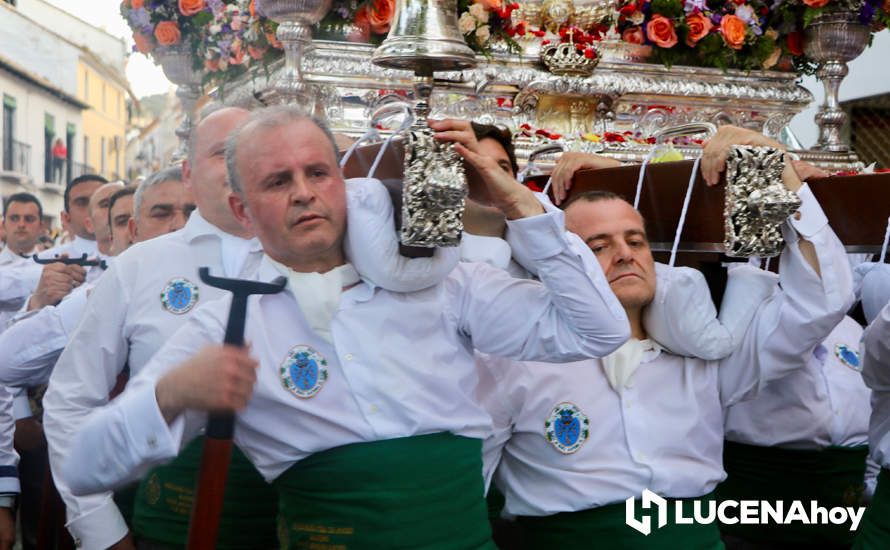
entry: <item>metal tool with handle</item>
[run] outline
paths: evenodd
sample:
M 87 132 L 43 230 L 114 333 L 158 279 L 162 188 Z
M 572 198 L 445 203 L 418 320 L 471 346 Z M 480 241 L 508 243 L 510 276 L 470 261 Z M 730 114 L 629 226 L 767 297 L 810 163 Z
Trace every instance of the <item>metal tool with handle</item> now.
M 206 430 L 200 471 L 190 523 L 187 548 L 191 550 L 211 550 L 215 548 L 231 454 L 235 417 L 233 412 L 210 414 Z M 233 296 L 226 328 L 224 343 L 240 347 L 244 345 L 247 299 L 251 294 L 275 294 L 284 290 L 287 280 L 280 276 L 270 283 L 210 276 L 208 267 L 200 267 L 199 277 L 205 284 L 231 292 Z

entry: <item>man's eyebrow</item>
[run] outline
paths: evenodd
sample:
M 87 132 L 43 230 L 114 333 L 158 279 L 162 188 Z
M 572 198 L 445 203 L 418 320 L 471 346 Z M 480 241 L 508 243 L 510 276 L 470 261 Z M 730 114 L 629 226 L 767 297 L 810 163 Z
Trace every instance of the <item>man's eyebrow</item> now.
M 170 203 L 158 203 L 151 206 L 150 211 L 153 211 L 157 209 L 164 210 L 168 210 L 168 211 L 173 209 L 173 205 Z

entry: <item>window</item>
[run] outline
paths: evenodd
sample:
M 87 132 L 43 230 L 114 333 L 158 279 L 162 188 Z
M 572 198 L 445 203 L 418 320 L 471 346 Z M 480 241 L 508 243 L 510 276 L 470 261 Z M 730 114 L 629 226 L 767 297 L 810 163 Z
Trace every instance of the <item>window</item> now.
M 56 176 L 61 177 L 61 174 L 56 174 L 54 169 L 55 163 L 53 154 L 55 133 L 55 120 L 53 115 L 45 112 L 44 139 L 44 165 L 45 177 L 44 182 L 56 182 L 60 181 Z M 58 172 L 61 172 L 61 165 L 60 163 Z
M 100 168 L 99 173 L 104 175 L 106 172 L 106 138 L 103 136 L 100 143 Z
M 13 144 L 15 137 L 15 114 L 16 102 L 15 98 L 4 94 L 3 99 L 2 138 L 2 165 L 4 170 L 11 171 L 13 166 Z

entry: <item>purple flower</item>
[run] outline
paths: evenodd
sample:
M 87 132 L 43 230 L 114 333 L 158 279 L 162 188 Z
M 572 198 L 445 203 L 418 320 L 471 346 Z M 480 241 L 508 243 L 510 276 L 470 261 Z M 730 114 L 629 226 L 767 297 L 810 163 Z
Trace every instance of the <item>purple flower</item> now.
M 757 19 L 755 13 L 753 9 L 750 5 L 744 4 L 736 7 L 735 14 L 738 17 L 750 26 L 757 25 Z
M 859 17 L 859 21 L 864 25 L 869 25 L 874 17 L 876 11 L 876 7 L 870 2 L 866 2 L 863 6 L 860 12 Z
M 711 20 L 715 25 L 719 25 L 722 19 L 722 15 L 719 14 L 715 12 L 711 16 Z
M 226 8 L 222 0 L 207 0 L 207 4 L 210 8 L 213 13 L 217 14 L 221 12 Z
M 684 6 L 684 10 L 686 14 L 692 13 L 696 11 L 705 11 L 707 7 L 707 0 L 685 0 Z
M 129 14 L 129 20 L 131 27 L 143 27 L 150 24 L 150 17 L 148 12 L 143 8 L 139 8 L 135 9 L 132 9 Z

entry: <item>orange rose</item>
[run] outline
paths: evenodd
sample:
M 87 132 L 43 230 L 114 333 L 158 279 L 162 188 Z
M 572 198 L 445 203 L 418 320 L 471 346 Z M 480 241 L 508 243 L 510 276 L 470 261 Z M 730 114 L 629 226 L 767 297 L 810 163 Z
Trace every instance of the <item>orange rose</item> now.
M 828 4 L 829 0 L 803 0 L 804 4 L 812 8 L 819 8 L 823 7 Z
M 142 8 L 144 4 L 144 0 L 131 0 L 130 5 L 132 9 L 137 9 Z
M 374 0 L 372 7 L 367 12 L 367 16 L 371 31 L 375 34 L 384 34 L 388 32 L 395 12 L 395 0 Z
M 281 42 L 277 38 L 275 32 L 267 32 L 265 35 L 268 42 L 271 47 L 275 49 L 283 49 Z
M 644 38 L 643 32 L 641 28 L 637 26 L 626 29 L 622 34 L 622 40 L 629 43 L 634 44 L 643 44 Z
M 675 30 L 673 22 L 669 19 L 661 15 L 655 15 L 646 26 L 646 33 L 650 41 L 663 48 L 670 48 L 677 44 L 678 40 Z
M 478 3 L 483 5 L 487 10 L 496 12 L 501 10 L 503 5 L 502 0 L 475 0 L 474 3 Z
M 709 34 L 713 26 L 712 22 L 700 12 L 696 12 L 687 16 L 686 20 L 689 30 L 686 39 L 686 44 L 691 47 L 693 47 L 702 39 Z
M 264 47 L 260 48 L 261 47 L 248 46 L 248 55 L 255 60 L 261 60 L 265 54 L 268 48 Z
M 741 49 L 744 44 L 747 28 L 747 24 L 737 16 L 733 15 L 724 15 L 721 21 L 720 30 L 723 35 L 724 41 L 729 47 L 736 50 Z
M 204 0 L 178 0 L 178 4 L 179 10 L 183 15 L 187 16 L 191 16 L 196 14 L 200 12 L 204 9 L 205 5 Z
M 164 21 L 157 24 L 154 31 L 154 35 L 159 44 L 165 46 L 173 45 L 179 43 L 181 37 L 180 30 L 176 22 L 170 21 Z
M 154 45 L 150 38 L 139 32 L 133 32 L 133 38 L 137 51 L 144 54 L 149 53 L 154 47 Z

